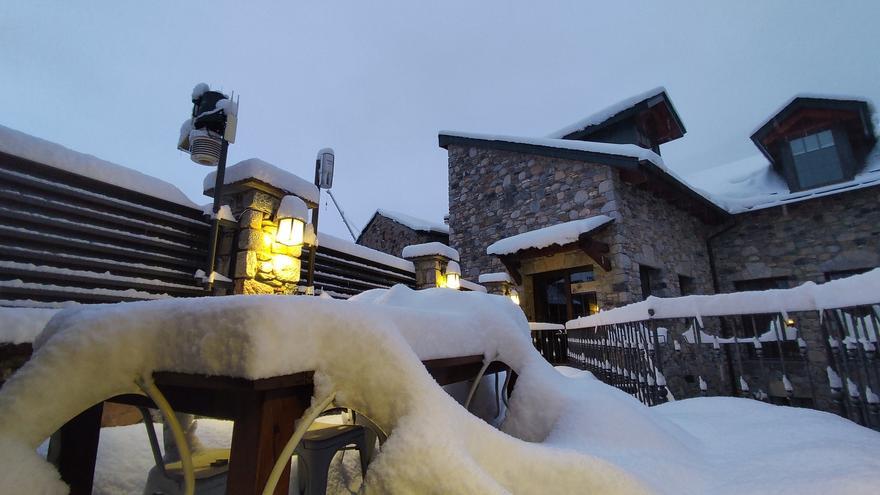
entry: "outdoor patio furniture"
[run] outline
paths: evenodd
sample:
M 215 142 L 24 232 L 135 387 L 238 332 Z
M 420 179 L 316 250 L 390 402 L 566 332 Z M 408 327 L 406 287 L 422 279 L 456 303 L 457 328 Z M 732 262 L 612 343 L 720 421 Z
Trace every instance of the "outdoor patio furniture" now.
M 197 375 L 172 372 L 154 372 L 153 379 L 175 411 L 234 421 L 226 494 L 255 495 L 261 493 L 272 470 L 278 453 L 293 434 L 296 421 L 309 406 L 313 392 L 313 371 L 261 379 Z M 103 401 L 84 411 L 66 423 L 52 439 L 59 441 L 57 462 L 62 479 L 70 485 L 70 495 L 91 495 Z M 427 360 L 422 362 L 438 384 L 444 385 L 471 379 L 483 365 L 483 355 L 474 355 Z M 108 401 L 155 409 L 155 404 L 145 396 L 128 394 L 114 397 Z M 289 482 L 289 467 L 277 484 L 275 495 L 286 495 Z M 486 373 L 493 373 L 507 369 L 502 362 L 493 362 Z
M 184 480 L 182 461 L 167 462 L 163 457 L 150 412 L 145 408 L 139 407 L 147 432 L 155 464 L 149 472 L 143 495 L 176 495 L 184 493 Z M 230 449 L 203 449 L 192 453 L 196 483 L 196 495 L 223 495 L 225 492 L 230 453 Z
M 362 475 L 365 475 L 369 461 L 369 452 L 367 448 L 367 441 L 364 427 L 360 425 L 333 424 L 314 422 L 295 451 L 298 457 L 298 464 L 299 492 L 308 495 L 324 495 L 326 491 L 330 464 L 337 452 L 353 444 L 359 453 Z

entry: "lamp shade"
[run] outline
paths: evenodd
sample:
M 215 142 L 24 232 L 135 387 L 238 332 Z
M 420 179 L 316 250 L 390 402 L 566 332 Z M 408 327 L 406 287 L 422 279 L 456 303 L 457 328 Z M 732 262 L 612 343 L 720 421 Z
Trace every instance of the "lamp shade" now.
M 283 198 L 276 213 L 276 219 L 278 222 L 278 230 L 276 236 L 277 242 L 287 245 L 299 245 L 303 244 L 305 222 L 308 211 L 308 207 L 303 200 L 296 196 L 288 195 Z
M 446 287 L 451 289 L 458 290 L 460 287 L 460 279 L 461 271 L 460 267 L 458 263 L 454 261 L 450 261 L 447 265 L 446 270 Z

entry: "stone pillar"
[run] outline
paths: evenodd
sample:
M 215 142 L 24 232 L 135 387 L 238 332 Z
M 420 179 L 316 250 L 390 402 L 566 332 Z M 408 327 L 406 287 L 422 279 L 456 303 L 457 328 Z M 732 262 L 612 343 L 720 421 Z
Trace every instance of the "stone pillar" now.
M 221 202 L 229 206 L 234 217 L 238 219 L 237 225 L 224 232 L 219 251 L 218 264 L 233 281 L 233 294 L 297 294 L 301 271 L 302 246 L 289 246 L 276 242 L 277 224 L 274 217 L 285 192 L 262 186 L 258 189 L 251 187 L 246 183 L 228 185 Z
M 413 262 L 415 267 L 416 285 L 417 290 L 440 287 L 444 287 L 446 267 L 450 261 L 458 261 L 458 251 L 438 242 L 427 243 L 408 246 L 403 249 L 402 257 Z
M 509 296 L 514 292 L 518 292 L 517 286 L 512 278 L 506 273 L 497 272 L 499 273 L 493 273 L 481 274 L 478 280 L 480 284 L 486 287 L 488 293 L 498 295 Z

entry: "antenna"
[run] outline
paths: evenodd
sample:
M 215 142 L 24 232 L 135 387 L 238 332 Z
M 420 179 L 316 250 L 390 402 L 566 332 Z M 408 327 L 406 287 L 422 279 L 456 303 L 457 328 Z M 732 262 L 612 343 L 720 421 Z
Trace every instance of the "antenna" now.
M 344 212 L 340 207 L 332 192 L 328 188 L 327 192 L 333 202 L 349 232 L 355 242 L 357 241 L 357 237 L 354 232 L 351 222 L 347 218 Z

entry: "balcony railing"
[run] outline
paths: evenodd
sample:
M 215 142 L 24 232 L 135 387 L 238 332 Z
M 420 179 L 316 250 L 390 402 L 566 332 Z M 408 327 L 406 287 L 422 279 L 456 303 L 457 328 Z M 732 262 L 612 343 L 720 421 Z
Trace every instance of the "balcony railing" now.
M 651 298 L 639 304 L 567 323 L 567 356 L 572 364 L 590 371 L 599 379 L 633 395 L 648 405 L 660 404 L 668 400 L 712 395 L 746 397 L 777 404 L 813 408 L 838 414 L 862 425 L 880 430 L 880 366 L 876 349 L 880 336 L 880 304 L 860 304 L 867 298 L 880 296 L 874 289 L 872 294 L 862 294 L 855 305 L 808 310 L 810 304 L 821 307 L 823 299 L 815 297 L 808 303 L 802 301 L 789 305 L 793 311 L 759 312 L 749 310 L 766 308 L 767 303 L 749 304 L 749 293 L 663 299 Z M 791 301 L 788 295 L 803 296 L 803 290 L 786 295 L 783 291 L 770 291 L 777 302 Z M 737 296 L 723 304 L 709 299 Z M 689 309 L 700 316 L 682 316 Z M 732 315 L 731 307 L 738 307 L 743 311 Z M 712 316 L 711 305 L 719 308 Z

